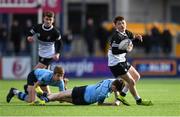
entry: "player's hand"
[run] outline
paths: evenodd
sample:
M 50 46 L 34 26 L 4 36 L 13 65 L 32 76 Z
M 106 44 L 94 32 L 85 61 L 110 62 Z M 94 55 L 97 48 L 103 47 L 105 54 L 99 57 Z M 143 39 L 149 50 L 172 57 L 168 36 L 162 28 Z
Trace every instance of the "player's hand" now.
M 34 40 L 32 36 L 28 36 L 27 38 L 28 42 L 33 42 Z
M 142 43 L 143 41 L 142 36 L 140 34 L 136 34 L 138 35 L 135 35 L 135 39 L 137 39 L 141 41 Z
M 58 53 L 54 55 L 53 58 L 53 59 L 57 61 L 58 59 L 59 61 L 60 54 Z
M 126 52 L 131 52 L 133 48 L 133 44 L 129 44 L 126 50 L 128 51 Z

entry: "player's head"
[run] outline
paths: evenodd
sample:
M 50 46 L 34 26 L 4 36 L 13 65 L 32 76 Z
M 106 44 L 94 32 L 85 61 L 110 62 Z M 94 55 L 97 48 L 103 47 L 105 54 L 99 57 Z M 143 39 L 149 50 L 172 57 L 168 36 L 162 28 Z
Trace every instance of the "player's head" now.
M 123 87 L 124 89 L 125 83 L 123 80 L 117 79 L 113 81 L 112 84 L 112 90 L 115 91 L 122 92 Z
M 53 80 L 58 80 L 56 81 L 63 79 L 64 75 L 64 73 L 65 73 L 63 68 L 61 66 L 57 66 L 55 67 L 53 72 L 54 72 Z
M 115 17 L 113 21 L 115 28 L 121 32 L 124 32 L 126 29 L 126 25 L 127 27 L 125 19 L 123 18 L 125 17 L 120 16 L 116 16 L 118 17 Z
M 43 13 L 43 21 L 46 27 L 48 27 L 52 26 L 54 22 L 54 18 L 55 16 L 54 12 L 50 11 L 47 11 Z

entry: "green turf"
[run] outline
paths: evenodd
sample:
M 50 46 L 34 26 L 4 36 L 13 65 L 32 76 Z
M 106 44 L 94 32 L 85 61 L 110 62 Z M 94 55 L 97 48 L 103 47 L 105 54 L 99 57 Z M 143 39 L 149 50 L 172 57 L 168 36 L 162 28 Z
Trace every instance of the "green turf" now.
M 55 102 L 46 104 L 46 106 L 28 106 L 27 103 L 17 100 L 19 99 L 13 98 L 11 103 L 6 103 L 5 98 L 8 91 L 10 87 L 15 87 L 21 90 L 23 89 L 22 87 L 25 82 L 26 81 L 15 81 L 7 80 L 9 81 L 1 80 L 0 81 L 0 116 L 180 116 L 180 79 L 141 79 L 138 83 L 137 88 L 142 98 L 152 100 L 154 104 L 155 105 L 147 107 L 145 106 L 140 106 L 136 105 L 134 100 L 130 94 L 127 95 L 127 99 L 131 104 L 131 106 L 126 106 L 122 105 L 118 106 L 98 106 L 95 104 L 87 106 L 75 106 L 71 104 Z M 77 80 L 70 80 L 68 88 L 72 88 L 74 86 L 78 86 L 88 84 L 96 83 L 100 79 L 96 80 L 83 79 L 79 80 L 75 79 Z M 112 96 L 105 101 L 113 101 L 113 96 Z M 53 88 L 51 88 L 54 93 L 58 90 L 54 88 Z

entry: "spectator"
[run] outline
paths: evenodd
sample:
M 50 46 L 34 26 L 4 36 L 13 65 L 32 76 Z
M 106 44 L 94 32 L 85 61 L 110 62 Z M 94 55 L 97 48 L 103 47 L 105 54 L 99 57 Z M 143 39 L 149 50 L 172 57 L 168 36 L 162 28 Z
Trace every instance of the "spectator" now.
M 6 50 L 7 45 L 6 47 L 7 39 L 7 32 L 6 25 L 2 23 L 1 25 L 0 23 L 0 57 L 2 55 L 3 56 L 6 52 L 7 48 Z
M 94 54 L 94 50 L 95 48 L 94 43 L 95 45 L 94 41 L 95 43 L 95 34 L 96 36 L 95 32 L 94 21 L 92 18 L 90 18 L 87 20 L 87 24 L 84 30 L 83 29 L 84 33 L 83 31 L 85 41 L 87 46 L 88 52 L 88 53 L 90 56 Z
M 150 43 L 152 50 L 153 53 L 158 53 L 156 52 L 160 53 L 161 47 L 161 35 L 159 29 L 157 28 L 157 24 L 154 24 L 154 25 L 151 30 L 151 43 Z
M 110 34 L 109 33 L 105 28 L 106 23 L 105 25 L 106 22 L 103 22 L 100 26 L 97 31 L 97 36 L 99 40 L 99 43 L 101 51 L 102 52 L 104 56 L 106 56 L 108 48 L 107 49 L 108 38 Z
M 64 46 L 63 52 L 65 57 L 70 57 L 72 48 L 72 44 L 73 36 L 71 30 L 67 30 L 63 36 L 62 37 L 63 42 Z
M 148 32 L 144 35 L 143 36 L 144 45 L 145 53 L 148 54 L 150 53 L 151 45 L 151 39 L 150 41 L 151 37 L 150 32 Z
M 11 39 L 12 43 L 13 43 L 14 53 L 16 56 L 20 54 L 21 46 L 21 29 L 19 27 L 19 22 L 16 20 L 14 20 L 11 27 L 11 37 L 10 35 Z
M 172 48 L 172 35 L 170 31 L 166 28 L 165 28 L 162 34 L 162 47 L 163 53 L 167 55 L 170 54 L 171 54 Z
M 23 33 L 24 38 L 26 38 L 29 32 L 32 27 L 32 22 L 29 18 L 27 21 L 26 19 L 26 23 L 24 29 L 24 35 Z M 30 45 L 27 39 L 25 39 L 25 52 L 29 54 L 31 51 L 31 43 Z

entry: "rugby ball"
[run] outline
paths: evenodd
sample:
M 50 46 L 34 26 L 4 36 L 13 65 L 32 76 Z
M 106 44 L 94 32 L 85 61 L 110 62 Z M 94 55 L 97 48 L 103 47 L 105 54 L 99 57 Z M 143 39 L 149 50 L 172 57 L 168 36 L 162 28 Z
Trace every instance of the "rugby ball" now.
M 119 44 L 118 48 L 122 50 L 127 50 L 128 46 L 132 44 L 132 41 L 129 39 L 126 39 L 122 40 Z

